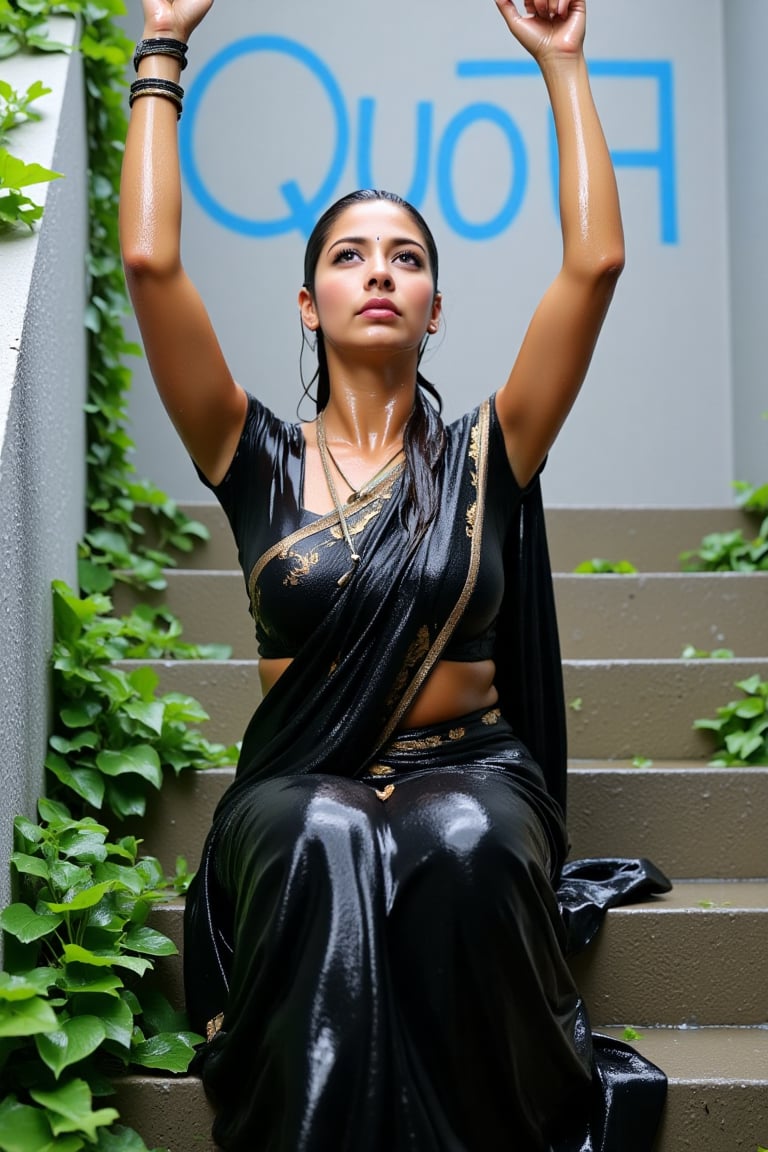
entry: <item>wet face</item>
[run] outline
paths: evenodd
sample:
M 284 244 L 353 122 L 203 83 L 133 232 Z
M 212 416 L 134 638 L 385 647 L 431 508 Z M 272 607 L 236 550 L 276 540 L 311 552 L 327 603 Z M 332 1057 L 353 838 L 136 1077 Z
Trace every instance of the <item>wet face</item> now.
M 313 331 L 322 328 L 326 346 L 349 350 L 392 352 L 417 351 L 425 334 L 437 331 L 440 312 L 440 296 L 436 293 L 424 237 L 406 209 L 388 201 L 373 200 L 351 205 L 335 221 L 323 245 L 315 270 L 314 294 L 302 288 L 299 299 L 303 322 Z

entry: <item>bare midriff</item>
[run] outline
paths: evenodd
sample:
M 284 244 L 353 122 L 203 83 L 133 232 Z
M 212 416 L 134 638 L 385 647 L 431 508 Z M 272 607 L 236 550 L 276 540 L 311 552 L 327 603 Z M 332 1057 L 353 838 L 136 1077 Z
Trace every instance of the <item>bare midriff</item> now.
M 457 718 L 477 710 L 493 707 L 497 703 L 498 695 L 494 684 L 495 666 L 492 660 L 465 662 L 443 660 L 437 663 L 401 721 L 400 729 L 423 727 Z M 262 690 L 265 696 L 290 664 L 291 659 L 261 659 L 259 667 Z

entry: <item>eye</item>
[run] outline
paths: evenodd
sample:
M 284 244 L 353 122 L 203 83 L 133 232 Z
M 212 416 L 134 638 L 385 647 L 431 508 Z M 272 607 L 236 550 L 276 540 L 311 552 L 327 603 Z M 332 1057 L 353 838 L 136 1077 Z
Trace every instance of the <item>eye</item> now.
M 347 248 L 339 251 L 334 257 L 333 264 L 349 263 L 360 256 L 357 250 L 352 248 Z
M 422 255 L 417 250 L 405 250 L 395 255 L 395 260 L 414 267 L 421 268 L 425 265 Z

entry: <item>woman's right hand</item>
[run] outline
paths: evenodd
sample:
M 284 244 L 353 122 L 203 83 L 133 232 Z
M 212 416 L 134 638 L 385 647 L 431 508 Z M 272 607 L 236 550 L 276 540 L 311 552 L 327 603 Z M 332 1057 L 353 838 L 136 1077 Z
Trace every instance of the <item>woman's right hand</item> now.
M 167 36 L 187 42 L 191 34 L 212 7 L 213 0 L 143 0 L 144 20 L 144 36 Z

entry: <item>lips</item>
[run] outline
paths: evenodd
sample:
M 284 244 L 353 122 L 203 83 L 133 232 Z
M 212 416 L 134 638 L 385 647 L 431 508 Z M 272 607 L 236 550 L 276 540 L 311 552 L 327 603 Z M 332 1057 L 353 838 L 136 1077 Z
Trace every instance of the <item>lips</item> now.
M 396 316 L 400 314 L 398 310 L 391 300 L 384 298 L 371 298 L 360 311 L 360 315 L 383 316 Z

